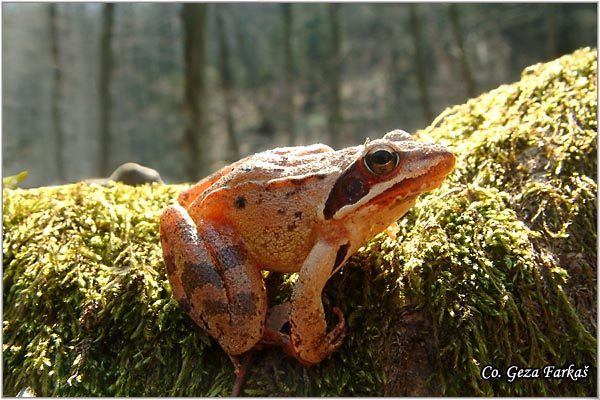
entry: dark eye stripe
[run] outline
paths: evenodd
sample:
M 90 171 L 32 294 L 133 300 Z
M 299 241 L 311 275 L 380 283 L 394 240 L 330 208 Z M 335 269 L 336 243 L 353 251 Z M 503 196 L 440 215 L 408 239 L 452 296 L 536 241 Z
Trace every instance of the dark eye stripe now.
M 323 213 L 325 219 L 330 219 L 335 215 L 338 210 L 347 205 L 355 203 L 368 194 L 370 188 L 375 181 L 372 174 L 367 171 L 362 162 L 357 162 L 343 173 L 334 185 L 325 204 Z

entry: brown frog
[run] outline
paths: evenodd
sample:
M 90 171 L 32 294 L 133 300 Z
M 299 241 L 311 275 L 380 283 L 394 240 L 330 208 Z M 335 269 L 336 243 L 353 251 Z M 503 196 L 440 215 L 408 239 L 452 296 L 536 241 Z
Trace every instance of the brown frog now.
M 167 208 L 161 217 L 160 230 L 164 258 L 173 295 L 192 319 L 220 344 L 233 360 L 262 342 L 276 343 L 302 363 L 308 365 L 318 363 L 340 347 L 345 335 L 346 327 L 343 315 L 338 308 L 333 308 L 339 319 L 336 326 L 328 333 L 321 296 L 326 282 L 361 246 L 407 212 L 420 194 L 438 187 L 453 169 L 456 157 L 442 145 L 417 142 L 406 132 L 395 130 L 376 140 L 336 151 L 324 145 L 279 148 L 250 156 L 227 166 L 180 194 L 178 203 Z M 261 270 L 299 273 L 290 303 L 279 309 L 280 319 L 289 322 L 290 335 L 279 332 L 280 322 L 267 323 L 267 298 Z

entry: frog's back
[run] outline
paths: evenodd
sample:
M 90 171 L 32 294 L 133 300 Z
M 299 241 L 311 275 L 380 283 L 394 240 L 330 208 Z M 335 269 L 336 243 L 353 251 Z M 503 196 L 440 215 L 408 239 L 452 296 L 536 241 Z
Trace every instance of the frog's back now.
M 328 147 L 320 145 L 287 149 L 283 148 L 254 155 L 228 166 L 228 172 L 222 175 L 195 200 L 187 210 L 194 221 L 209 220 L 216 224 L 231 227 L 245 242 L 252 254 L 261 254 L 261 265 L 263 269 L 289 272 L 298 271 L 300 255 L 308 253 L 314 244 L 314 234 L 313 229 L 332 186 L 344 166 L 340 164 L 340 155 L 344 161 L 347 152 L 349 161 L 356 152 L 351 148 L 334 152 Z M 336 157 L 338 162 L 333 162 L 331 155 Z
M 213 178 L 209 185 L 204 185 L 201 193 L 196 192 L 196 196 L 200 194 L 206 195 L 222 188 L 240 188 L 257 183 L 266 184 L 288 179 L 292 182 L 296 179 L 302 180 L 310 176 L 317 175 L 321 177 L 329 175 L 338 171 L 353 160 L 358 148 L 348 148 L 336 151 L 323 144 L 317 144 L 308 146 L 288 147 L 278 148 L 249 156 L 225 167 L 200 183 L 196 186 L 209 179 Z M 348 159 L 340 165 L 340 154 L 342 159 Z M 333 162 L 334 157 L 338 162 Z M 188 190 L 193 191 L 194 187 Z
M 178 198 L 179 204 L 186 208 L 196 199 L 222 187 L 234 186 L 244 182 L 255 181 L 263 181 L 270 178 L 284 177 L 295 173 L 292 167 L 304 164 L 310 164 L 315 155 L 334 151 L 330 147 L 322 144 L 316 144 L 308 146 L 288 147 L 278 148 L 251 155 L 226 166 L 200 181 L 190 188 L 181 192 Z
M 321 168 L 327 159 L 329 154 L 333 152 L 330 147 L 322 144 L 308 146 L 288 147 L 279 148 L 255 154 L 245 158 L 231 165 L 232 168 L 225 174 L 223 174 L 222 179 L 217 183 L 217 187 L 242 185 L 246 182 L 267 182 L 278 179 L 290 177 L 306 175 L 308 173 L 314 173 Z

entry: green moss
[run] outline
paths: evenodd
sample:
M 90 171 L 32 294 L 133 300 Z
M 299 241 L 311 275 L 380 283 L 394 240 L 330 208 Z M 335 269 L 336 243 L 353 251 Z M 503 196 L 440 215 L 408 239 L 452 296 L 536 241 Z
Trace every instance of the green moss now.
M 12 395 L 25 386 L 32 387 L 38 395 L 51 396 L 111 396 L 158 395 L 225 394 L 229 389 L 229 362 L 189 320 L 172 300 L 161 257 L 158 234 L 158 218 L 162 210 L 182 188 L 155 185 L 135 187 L 113 184 L 106 187 L 81 183 L 62 187 L 25 190 L 5 190 L 4 197 L 4 394 Z M 208 363 L 219 367 L 208 370 L 197 367 Z
M 458 154 L 457 169 L 440 190 L 422 199 L 403 222 L 401 232 L 405 239 L 394 248 L 403 269 L 401 279 L 404 296 L 422 305 L 433 326 L 438 365 L 445 367 L 435 371 L 432 377 L 441 381 L 441 395 L 593 395 L 596 391 L 596 271 L 597 239 L 596 233 L 597 193 L 597 62 L 595 50 L 584 49 L 552 62 L 526 68 L 520 82 L 503 86 L 465 104 L 448 109 L 421 135 L 449 145 Z M 493 365 L 503 372 L 511 365 L 541 368 L 547 365 L 567 366 L 572 363 L 579 367 L 591 366 L 587 379 L 580 381 L 537 379 L 509 383 L 506 379 L 487 381 L 480 379 L 479 372 L 484 365 Z
M 433 125 L 419 134 L 450 146 L 458 156 L 457 169 L 441 188 L 423 197 L 399 224 L 396 241 L 380 234 L 325 286 L 324 307 L 340 306 L 349 324 L 347 339 L 341 349 L 319 365 L 305 368 L 275 348 L 257 351 L 243 393 L 256 396 L 491 395 L 594 395 L 596 391 L 596 224 L 597 202 L 596 51 L 587 48 L 555 61 L 527 68 L 520 82 L 507 85 L 444 112 Z M 78 185 L 24 190 L 5 187 L 3 203 L 4 309 L 3 331 L 4 395 L 14 395 L 25 386 L 44 396 L 228 396 L 234 380 L 233 367 L 224 352 L 195 325 L 172 298 L 161 257 L 157 217 L 185 186 Z M 573 383 L 568 379 L 482 380 L 481 367 L 491 364 L 503 373 L 512 364 L 528 367 L 589 365 L 588 376 Z M 271 277 L 280 301 L 290 294 L 294 276 Z

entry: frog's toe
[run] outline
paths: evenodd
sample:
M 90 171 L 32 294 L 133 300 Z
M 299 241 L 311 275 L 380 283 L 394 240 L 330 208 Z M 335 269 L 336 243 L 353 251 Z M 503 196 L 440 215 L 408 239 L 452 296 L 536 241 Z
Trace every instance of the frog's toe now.
M 346 335 L 347 329 L 347 325 L 344 316 L 342 312 L 337 306 L 333 308 L 334 313 L 338 316 L 338 322 L 334 328 L 327 334 L 327 339 L 331 347 L 331 351 L 337 350 L 343 343 Z

